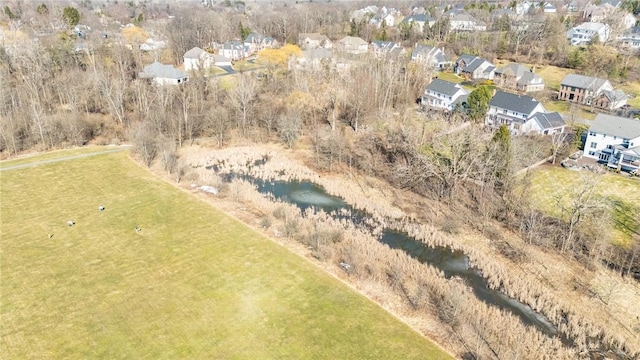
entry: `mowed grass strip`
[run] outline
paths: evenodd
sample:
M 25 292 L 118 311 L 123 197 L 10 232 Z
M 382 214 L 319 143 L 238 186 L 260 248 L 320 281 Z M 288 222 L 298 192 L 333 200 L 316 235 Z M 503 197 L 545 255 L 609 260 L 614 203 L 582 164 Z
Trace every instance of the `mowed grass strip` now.
M 159 180 L 130 160 L 126 153 L 113 153 L 0 173 L 1 246 L 0 263 L 0 337 L 0 358 L 49 358 L 84 359 L 88 358 L 313 359 L 449 359 L 447 354 L 373 303 L 311 264 L 194 197 Z M 72 228 L 66 225 L 68 219 L 77 223 Z M 139 234 L 133 230 L 136 226 L 143 228 Z M 100 204 L 106 208 L 102 213 L 97 209 Z
M 636 178 L 630 178 L 624 174 L 604 173 L 595 186 L 596 195 L 599 201 L 611 207 L 611 222 L 612 240 L 617 244 L 625 246 L 631 241 L 633 234 L 640 232 L 640 180 Z M 583 189 L 587 177 L 597 176 L 589 171 L 573 171 L 555 166 L 541 166 L 533 171 L 531 181 L 531 198 L 537 208 L 550 215 L 558 217 L 563 217 L 561 206 L 568 208 L 576 194 Z
M 56 150 L 45 153 L 22 156 L 17 158 L 0 161 L 0 169 L 16 166 L 16 165 L 31 164 L 37 161 L 40 162 L 75 156 L 86 155 L 101 152 L 122 150 L 122 148 L 118 146 L 89 146 L 85 147 L 81 147 L 77 148 Z

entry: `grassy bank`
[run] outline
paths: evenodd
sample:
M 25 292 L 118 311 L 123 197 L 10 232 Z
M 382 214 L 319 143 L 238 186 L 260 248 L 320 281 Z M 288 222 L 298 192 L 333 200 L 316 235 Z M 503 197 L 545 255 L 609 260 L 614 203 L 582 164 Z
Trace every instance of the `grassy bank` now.
M 304 260 L 269 241 L 233 219 L 154 177 L 131 161 L 124 152 L 48 164 L 26 169 L 3 171 L 0 175 L 2 257 L 0 262 L 2 294 L 0 358 L 253 358 L 260 359 L 279 358 L 449 358 L 432 344 L 371 302 Z M 77 222 L 72 228 L 64 224 L 71 219 Z M 104 212 L 97 211 L 99 203 L 107 207 Z M 137 225 L 143 229 L 139 234 L 133 230 Z
M 602 175 L 596 186 L 597 195 L 603 203 L 610 205 L 612 209 L 612 223 L 605 226 L 610 226 L 612 231 L 612 240 L 619 244 L 626 245 L 631 239 L 632 233 L 640 231 L 640 191 L 640 181 L 636 178 L 630 178 L 624 175 L 612 173 L 607 173 Z M 539 209 L 553 216 L 561 216 L 561 210 L 558 204 L 558 198 L 562 206 L 569 206 L 572 193 L 582 188 L 584 172 L 571 171 L 559 167 L 543 166 L 534 170 L 532 178 L 531 198 Z

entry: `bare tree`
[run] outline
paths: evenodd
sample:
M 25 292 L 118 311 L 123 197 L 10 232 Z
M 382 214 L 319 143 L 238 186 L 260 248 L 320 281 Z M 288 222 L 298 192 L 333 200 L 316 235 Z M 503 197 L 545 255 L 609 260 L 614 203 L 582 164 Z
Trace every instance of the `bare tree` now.
M 228 93 L 228 99 L 231 105 L 236 108 L 238 115 L 237 125 L 241 130 L 243 136 L 246 136 L 249 115 L 253 109 L 257 93 L 257 84 L 255 79 L 249 74 L 239 74 L 236 83 Z

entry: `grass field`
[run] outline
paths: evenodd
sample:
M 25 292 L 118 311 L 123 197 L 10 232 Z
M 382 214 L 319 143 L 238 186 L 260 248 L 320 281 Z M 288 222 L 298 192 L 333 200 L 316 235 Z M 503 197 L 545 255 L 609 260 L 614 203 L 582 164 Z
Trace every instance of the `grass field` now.
M 640 83 L 636 82 L 631 82 L 633 83 L 627 83 L 623 85 L 619 86 L 621 87 L 619 88 L 628 94 L 636 94 L 635 98 L 631 99 L 630 99 L 626 102 L 633 107 L 638 108 L 640 108 Z
M 45 358 L 84 359 L 88 358 L 296 359 L 374 359 L 449 358 L 446 354 L 376 305 L 310 263 L 267 239 L 196 198 L 161 181 L 129 159 L 125 152 L 121 152 L 47 164 L 35 167 L 0 172 L 0 236 L 1 336 L 0 359 Z M 77 223 L 72 228 L 64 224 L 71 218 Z M 98 211 L 99 203 L 107 207 L 103 213 Z M 143 229 L 139 235 L 134 230 L 135 225 Z
M 625 175 L 610 173 L 605 173 L 596 186 L 596 191 L 602 202 L 608 203 L 612 208 L 612 218 L 613 242 L 624 245 L 630 241 L 632 232 L 640 232 L 640 178 L 630 178 Z M 561 212 L 556 199 L 560 198 L 561 204 L 568 206 L 572 193 L 581 190 L 583 182 L 583 176 L 595 176 L 591 173 L 572 171 L 560 167 L 542 166 L 533 171 L 531 197 L 537 207 L 541 210 L 553 216 L 561 216 Z
M 437 72 L 436 74 L 437 78 L 443 80 L 455 83 L 459 83 L 465 81 L 465 79 L 464 78 L 453 73 L 447 72 Z

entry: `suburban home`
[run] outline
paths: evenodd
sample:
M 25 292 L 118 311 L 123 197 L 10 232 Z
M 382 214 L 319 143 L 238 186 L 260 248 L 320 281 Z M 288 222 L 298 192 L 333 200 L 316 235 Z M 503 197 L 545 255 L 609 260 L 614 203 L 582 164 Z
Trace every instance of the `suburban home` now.
M 436 78 L 432 80 L 425 90 L 421 99 L 421 104 L 426 107 L 450 111 L 454 110 L 458 106 L 463 106 L 470 92 L 458 84 Z
M 278 46 L 277 41 L 273 38 L 264 36 L 260 34 L 254 33 L 250 33 L 244 40 L 244 46 L 249 49 L 248 51 L 252 54 L 257 52 L 266 48 L 274 48 Z
M 493 81 L 495 73 L 495 66 L 486 60 L 472 55 L 464 54 L 459 57 L 454 66 L 454 72 L 459 75 L 462 75 L 469 79 L 478 80 L 484 79 Z
M 585 157 L 594 158 L 612 168 L 624 171 L 637 171 L 640 167 L 640 120 L 621 117 L 603 114 L 598 114 L 595 119 L 591 124 L 586 139 L 583 153 Z
M 371 51 L 373 52 L 374 56 L 380 58 L 388 55 L 392 53 L 396 49 L 405 50 L 398 43 L 391 41 L 384 41 L 376 40 L 371 42 Z
M 152 81 L 158 85 L 175 85 L 184 83 L 188 81 L 188 75 L 187 73 L 176 68 L 172 65 L 165 65 L 156 61 L 152 64 L 144 67 L 143 71 L 139 74 L 139 78 L 152 79 Z
M 509 89 L 525 92 L 535 92 L 544 90 L 544 82 L 542 78 L 533 72 L 533 70 L 521 64 L 513 63 L 499 68 L 495 69 L 494 83 L 499 86 Z
M 233 61 L 241 60 L 249 56 L 250 52 L 249 47 L 238 41 L 229 41 L 222 44 L 217 45 L 218 54 L 230 59 Z
M 414 14 L 404 18 L 401 23 L 413 24 L 414 28 L 419 31 L 424 31 L 425 27 L 429 28 L 435 24 L 435 19 L 434 19 L 428 15 L 424 14 Z
M 592 100 L 598 97 L 604 90 L 612 91 L 613 87 L 609 81 L 604 79 L 596 78 L 575 74 L 569 74 L 562 80 L 558 99 L 586 105 L 591 105 Z
M 598 108 L 610 110 L 614 110 L 626 105 L 627 101 L 629 97 L 623 91 L 619 90 L 604 90 L 593 99 L 593 106 Z
M 477 20 L 472 16 L 464 12 L 457 12 L 451 14 L 449 18 L 450 22 L 450 31 L 486 31 L 486 23 Z
M 621 47 L 627 49 L 636 49 L 634 50 L 640 49 L 640 27 L 632 27 L 623 33 L 618 39 L 618 41 Z
M 395 17 L 393 13 L 385 12 L 387 13 L 382 13 L 374 15 L 371 19 L 369 23 L 377 27 L 378 28 L 382 27 L 383 23 L 386 26 L 392 27 L 396 25 Z
M 543 8 L 543 12 L 546 13 L 556 13 L 557 11 L 557 7 L 549 3 L 545 2 Z
M 332 48 L 333 44 L 330 39 L 326 36 L 318 33 L 300 33 L 298 39 L 298 45 L 304 50 L 314 49 L 321 48 L 328 49 Z
M 546 111 L 541 103 L 529 96 L 509 93 L 497 91 L 489 103 L 489 109 L 485 121 L 486 126 L 498 127 L 505 124 L 513 134 L 519 134 L 534 130 L 537 127 L 530 123 L 532 121 L 540 121 L 532 118 L 538 113 L 546 113 Z
M 538 112 L 532 116 L 529 120 L 524 123 L 522 130 L 523 133 L 536 133 L 545 135 L 549 135 L 559 133 L 563 133 L 565 129 L 566 123 L 562 116 L 557 112 L 553 112 L 549 113 L 545 112 Z
M 432 46 L 416 44 L 412 50 L 411 57 L 411 61 L 422 64 L 427 65 L 435 69 L 442 69 L 449 68 L 452 64 L 452 62 L 442 49 Z
M 582 17 L 584 21 L 591 22 L 603 22 L 607 16 L 609 10 L 603 6 L 590 5 L 585 7 L 582 13 Z
M 153 51 L 162 49 L 166 47 L 166 42 L 161 40 L 155 40 L 149 37 L 146 41 L 139 46 L 139 49 L 144 52 Z
M 578 26 L 574 27 L 567 31 L 567 37 L 570 41 L 572 45 L 585 45 L 590 43 L 597 34 L 600 43 L 607 41 L 610 35 L 610 29 L 609 25 L 601 23 L 593 22 L 586 22 Z
M 215 54 L 210 53 L 198 47 L 195 47 L 185 53 L 183 57 L 185 70 L 187 71 L 210 68 L 214 66 L 231 66 L 231 59 L 225 57 L 221 55 Z
M 336 48 L 341 51 L 346 53 L 353 54 L 364 54 L 368 52 L 368 43 L 361 38 L 357 37 L 346 36 L 336 42 Z
M 293 68 L 305 70 L 320 70 L 326 66 L 333 66 L 335 62 L 334 61 L 332 51 L 328 49 L 320 48 L 315 49 L 303 50 L 299 56 L 292 57 L 289 63 L 289 69 Z

